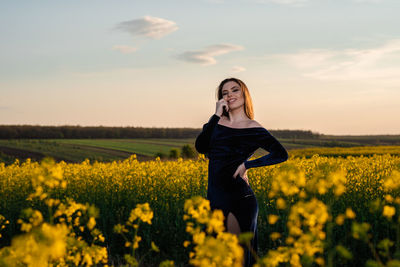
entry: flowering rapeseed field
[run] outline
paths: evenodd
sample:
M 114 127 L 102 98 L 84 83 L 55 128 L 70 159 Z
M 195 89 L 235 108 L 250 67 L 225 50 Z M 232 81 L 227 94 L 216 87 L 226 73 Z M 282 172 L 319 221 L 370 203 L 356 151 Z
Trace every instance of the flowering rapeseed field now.
M 158 158 L 152 161 L 139 162 L 134 154 L 129 159 L 107 163 L 85 161 L 79 164 L 56 163 L 49 157 L 38 163 L 28 160 L 22 163 L 17 160 L 14 164 L 7 166 L 0 164 L 0 266 L 167 266 L 241 266 L 243 259 L 243 247 L 248 246 L 252 235 L 246 232 L 238 236 L 226 232 L 223 223 L 223 213 L 218 210 L 211 211 L 206 197 L 208 160 L 201 155 L 195 160 L 162 161 Z M 364 157 L 331 158 L 315 155 L 310 158 L 293 158 L 281 164 L 251 169 L 247 173 L 259 205 L 258 231 L 259 251 L 252 251 L 258 258 L 256 267 L 267 266 L 400 266 L 400 157 L 387 154 Z

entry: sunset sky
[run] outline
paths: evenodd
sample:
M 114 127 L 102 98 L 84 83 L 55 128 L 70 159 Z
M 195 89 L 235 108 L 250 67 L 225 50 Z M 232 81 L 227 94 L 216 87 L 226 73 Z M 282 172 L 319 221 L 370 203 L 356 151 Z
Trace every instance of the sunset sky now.
M 400 134 L 400 0 L 164 0 L 120 1 L 116 0 L 14 1 L 0 1 L 0 124 L 172 127 L 186 127 L 201 128 L 215 111 L 216 87 L 226 77 L 237 77 L 247 83 L 254 105 L 255 119 L 268 130 L 286 129 L 311 131 L 326 134 Z

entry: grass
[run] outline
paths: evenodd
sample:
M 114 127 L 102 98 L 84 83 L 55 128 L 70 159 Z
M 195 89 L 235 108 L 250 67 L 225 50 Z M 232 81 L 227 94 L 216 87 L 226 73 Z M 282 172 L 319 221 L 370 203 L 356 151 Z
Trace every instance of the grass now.
M 139 138 L 137 139 L 20 139 L 0 140 L 0 162 L 4 162 L 10 164 L 14 162 L 16 158 L 23 159 L 30 158 L 35 161 L 42 159 L 45 156 L 49 156 L 58 161 L 63 160 L 67 162 L 81 162 L 87 159 L 94 161 L 98 161 L 107 162 L 126 159 L 132 154 L 136 154 L 139 160 L 150 160 L 155 158 L 156 153 L 160 152 L 168 156 L 170 150 L 174 148 L 180 150 L 183 145 L 190 144 L 194 149 L 195 138 L 179 139 L 167 139 Z M 315 154 L 330 156 L 370 156 L 374 154 L 383 154 L 388 153 L 392 155 L 400 155 L 400 146 L 368 146 L 362 145 L 367 139 L 361 136 L 360 139 L 350 138 L 344 141 L 326 140 L 298 139 L 278 139 L 288 151 L 291 157 L 299 157 L 304 156 L 308 158 Z M 255 151 L 254 156 L 258 157 L 268 153 L 261 148 Z

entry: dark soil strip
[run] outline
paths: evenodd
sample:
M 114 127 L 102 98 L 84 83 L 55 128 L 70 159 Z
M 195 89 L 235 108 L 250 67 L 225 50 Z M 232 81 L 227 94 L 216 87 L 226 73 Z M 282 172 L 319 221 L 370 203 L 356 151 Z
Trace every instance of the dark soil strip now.
M 40 162 L 46 155 L 42 153 L 26 150 L 15 148 L 0 146 L 0 152 L 13 157 L 23 160 L 30 158 L 34 161 Z M 89 146 L 84 146 L 89 150 L 94 151 L 99 151 L 126 158 L 127 158 L 134 153 L 132 153 L 115 150 L 104 149 L 91 147 Z M 145 161 L 152 160 L 155 158 L 144 155 L 136 154 L 138 161 Z M 56 161 L 60 161 L 62 160 L 68 163 L 76 163 L 81 161 L 76 161 L 67 159 L 60 157 L 51 156 Z M 79 145 L 79 147 L 81 146 L 83 145 Z
M 46 156 L 45 154 L 38 152 L 30 151 L 16 148 L 12 148 L 8 147 L 0 146 L 0 151 L 7 155 L 15 157 L 21 160 L 21 159 L 24 160 L 28 158 L 31 158 L 32 160 L 39 161 Z M 74 161 L 66 160 L 64 159 L 59 157 L 55 157 L 51 156 L 52 157 L 57 161 L 59 161 L 63 160 L 66 162 L 72 162 Z
M 158 145 L 166 146 L 171 147 L 176 147 L 180 145 L 168 144 L 156 142 L 154 142 L 148 141 L 150 142 L 145 141 L 147 142 L 143 142 L 127 141 L 120 141 L 123 142 L 127 142 L 132 143 L 143 144 Z
M 123 151 L 116 149 L 104 148 L 87 145 L 75 144 L 60 144 L 62 145 L 76 147 L 81 147 L 86 149 L 84 150 L 89 150 L 89 151 L 106 153 L 114 156 L 118 156 L 120 157 L 127 158 L 132 155 L 135 154 L 136 154 L 138 160 L 141 161 L 145 161 L 154 159 L 156 157 L 153 157 L 136 153 L 134 153 Z

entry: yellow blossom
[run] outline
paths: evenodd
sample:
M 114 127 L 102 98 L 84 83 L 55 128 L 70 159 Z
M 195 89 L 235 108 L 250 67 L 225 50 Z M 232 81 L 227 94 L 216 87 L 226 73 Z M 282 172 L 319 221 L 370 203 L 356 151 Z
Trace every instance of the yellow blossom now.
M 95 227 L 96 223 L 96 222 L 94 217 L 90 217 L 90 218 L 87 224 L 88 229 L 91 230 Z
M 384 216 L 390 219 L 395 215 L 396 209 L 392 206 L 385 205 L 383 208 L 383 216 Z
M 345 219 L 345 215 L 341 214 L 340 214 L 336 217 L 335 221 L 337 225 L 343 225 Z
M 276 205 L 278 209 L 285 209 L 286 207 L 286 203 L 284 199 L 282 198 L 278 198 L 276 202 Z
M 269 224 L 275 224 L 276 222 L 279 218 L 279 216 L 272 214 L 271 213 L 268 217 L 268 220 Z
M 353 210 L 349 207 L 347 208 L 346 209 L 345 214 L 346 218 L 353 219 L 357 216 L 356 215 Z

